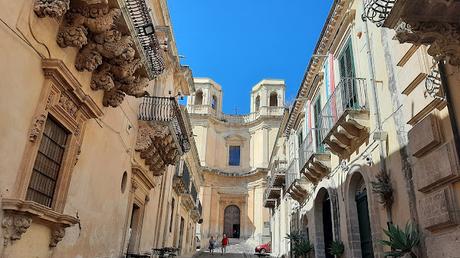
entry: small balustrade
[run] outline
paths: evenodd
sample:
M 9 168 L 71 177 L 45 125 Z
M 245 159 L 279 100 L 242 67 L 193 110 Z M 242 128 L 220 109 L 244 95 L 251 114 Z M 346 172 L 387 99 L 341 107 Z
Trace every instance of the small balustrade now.
M 218 112 L 209 105 L 190 105 L 187 107 L 189 113 L 193 114 L 208 115 L 212 115 L 218 120 L 223 121 L 221 122 L 240 124 L 251 123 L 257 120 L 262 117 L 271 116 L 283 116 L 285 108 L 276 106 L 272 107 L 260 107 L 259 111 L 250 113 L 249 114 L 239 115 L 226 114 L 221 112 Z

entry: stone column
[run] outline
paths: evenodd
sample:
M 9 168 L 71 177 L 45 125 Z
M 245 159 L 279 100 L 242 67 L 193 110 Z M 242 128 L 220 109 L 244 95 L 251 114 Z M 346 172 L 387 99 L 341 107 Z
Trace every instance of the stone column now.
M 269 157 L 269 133 L 270 127 L 266 126 L 262 128 L 263 132 L 263 163 L 262 163 L 264 167 L 268 167 Z

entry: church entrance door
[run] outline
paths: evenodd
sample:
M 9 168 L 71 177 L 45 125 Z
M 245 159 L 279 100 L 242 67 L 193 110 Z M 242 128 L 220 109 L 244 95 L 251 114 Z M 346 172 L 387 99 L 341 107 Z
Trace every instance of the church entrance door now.
M 240 209 L 235 205 L 230 205 L 225 208 L 224 213 L 224 232 L 228 237 L 233 238 L 239 238 L 240 236 Z

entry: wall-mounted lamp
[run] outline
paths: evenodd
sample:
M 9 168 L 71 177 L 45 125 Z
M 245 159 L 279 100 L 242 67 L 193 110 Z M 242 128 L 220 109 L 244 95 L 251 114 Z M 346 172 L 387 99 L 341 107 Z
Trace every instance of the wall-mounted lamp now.
M 155 33 L 154 27 L 153 24 L 149 23 L 147 24 L 146 24 L 141 27 L 143 31 L 144 34 L 148 36 L 149 36 Z

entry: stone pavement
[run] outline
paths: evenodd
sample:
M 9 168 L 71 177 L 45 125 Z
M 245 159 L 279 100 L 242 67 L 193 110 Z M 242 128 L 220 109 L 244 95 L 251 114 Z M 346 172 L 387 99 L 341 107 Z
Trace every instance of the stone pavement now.
M 239 239 L 230 239 L 229 244 L 227 247 L 227 253 L 222 256 L 220 245 L 216 248 L 214 254 L 210 254 L 208 249 L 208 245 L 206 243 L 203 247 L 204 251 L 200 253 L 197 257 L 202 258 L 221 258 L 219 257 L 226 258 L 254 258 L 258 257 L 254 253 L 255 245 L 244 241 L 240 241 Z

